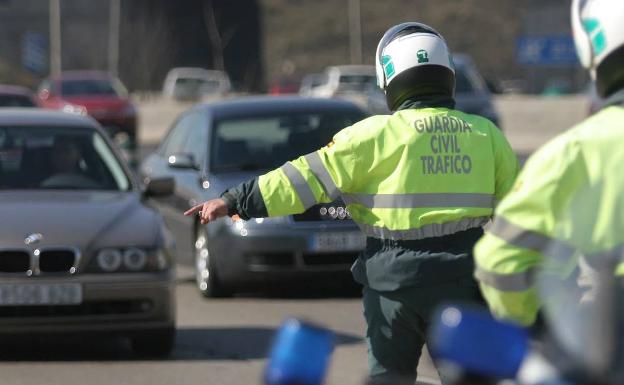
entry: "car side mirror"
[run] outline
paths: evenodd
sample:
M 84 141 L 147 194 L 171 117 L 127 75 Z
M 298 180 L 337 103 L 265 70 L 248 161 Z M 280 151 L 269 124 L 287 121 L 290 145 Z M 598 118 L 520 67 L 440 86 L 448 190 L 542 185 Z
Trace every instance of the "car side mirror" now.
M 151 179 L 147 178 L 143 192 L 144 197 L 161 197 L 170 195 L 174 193 L 175 185 L 175 179 L 172 177 L 163 177 Z
M 176 154 L 169 155 L 167 160 L 169 167 L 173 168 L 184 169 L 190 169 L 199 170 L 199 166 L 192 154 L 184 153 L 178 153 Z

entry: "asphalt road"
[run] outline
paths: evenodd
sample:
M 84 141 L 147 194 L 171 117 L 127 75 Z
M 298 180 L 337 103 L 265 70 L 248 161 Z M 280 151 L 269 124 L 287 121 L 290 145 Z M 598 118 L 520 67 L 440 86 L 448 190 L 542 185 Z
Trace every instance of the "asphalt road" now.
M 207 300 L 200 298 L 190 279 L 190 273 L 186 269 L 178 274 L 180 278 L 177 287 L 178 325 L 176 348 L 171 358 L 164 360 L 146 360 L 132 356 L 127 340 L 97 340 L 48 338 L 5 342 L 0 356 L 1 384 L 45 385 L 60 384 L 67 385 L 80 384 L 101 385 L 122 384 L 126 385 L 151 384 L 193 384 L 218 385 L 259 384 L 272 337 L 276 329 L 286 317 L 297 316 L 320 323 L 332 329 L 336 334 L 336 345 L 329 374 L 328 384 L 343 385 L 362 384 L 366 374 L 366 355 L 363 337 L 364 327 L 360 300 L 353 290 L 326 289 L 323 295 L 316 295 L 317 291 L 294 291 L 284 287 L 282 291 L 239 296 L 231 299 Z M 421 373 L 427 377 L 435 377 L 431 364 L 426 362 Z
M 219 300 L 204 300 L 199 296 L 190 280 L 190 271 L 180 268 L 177 289 L 177 304 L 178 326 L 176 347 L 172 357 L 166 360 L 146 360 L 132 356 L 126 340 L 58 339 L 51 338 L 3 342 L 0 352 L 0 384 L 65 385 L 81 384 L 100 385 L 176 384 L 235 385 L 260 384 L 269 344 L 275 330 L 286 317 L 298 316 L 318 322 L 334 330 L 337 335 L 337 345 L 334 353 L 327 383 L 331 385 L 361 385 L 366 375 L 366 350 L 364 340 L 364 326 L 360 298 L 348 291 L 331 291 L 319 296 L 317 292 L 294 292 L 285 286 L 281 292 L 263 293 Z M 516 97 L 497 99 L 497 104 L 502 113 L 503 127 L 514 148 L 523 158 L 541 144 L 584 116 L 586 103 L 580 98 L 550 100 Z M 150 102 L 140 103 L 142 151 L 143 155 L 151 150 L 178 113 L 189 106 Z M 419 370 L 424 379 L 436 379 L 436 374 L 429 360 L 425 359 Z

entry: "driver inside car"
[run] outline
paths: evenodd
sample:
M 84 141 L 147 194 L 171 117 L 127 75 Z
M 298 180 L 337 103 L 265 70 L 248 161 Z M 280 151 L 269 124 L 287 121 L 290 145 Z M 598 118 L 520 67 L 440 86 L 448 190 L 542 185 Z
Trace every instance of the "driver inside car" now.
M 52 162 L 54 169 L 53 173 L 50 175 L 61 174 L 81 174 L 81 169 L 79 163 L 82 158 L 82 153 L 79 142 L 72 138 L 57 137 L 52 148 Z
M 52 169 L 44 180 L 40 183 L 40 187 L 49 188 L 68 188 L 87 189 L 99 186 L 89 174 L 84 158 L 82 147 L 78 138 L 66 136 L 56 136 L 51 151 L 50 158 Z

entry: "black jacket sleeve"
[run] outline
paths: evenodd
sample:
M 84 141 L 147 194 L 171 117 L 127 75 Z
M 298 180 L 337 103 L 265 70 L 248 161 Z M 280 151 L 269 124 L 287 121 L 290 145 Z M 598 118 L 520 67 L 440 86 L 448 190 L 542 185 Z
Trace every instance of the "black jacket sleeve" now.
M 221 194 L 221 198 L 226 202 L 228 209 L 228 215 L 238 214 L 242 219 L 247 220 L 251 218 L 260 218 L 267 217 L 268 215 L 267 209 L 262 197 L 258 184 L 258 178 L 256 177 L 227 190 Z

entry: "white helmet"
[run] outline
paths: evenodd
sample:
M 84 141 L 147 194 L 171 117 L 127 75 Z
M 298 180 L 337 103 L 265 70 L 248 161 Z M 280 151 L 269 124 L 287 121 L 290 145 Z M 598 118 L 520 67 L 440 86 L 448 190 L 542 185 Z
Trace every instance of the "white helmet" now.
M 376 53 L 376 69 L 378 85 L 385 92 L 388 106 L 391 110 L 395 110 L 408 98 L 413 95 L 426 94 L 448 94 L 450 98 L 454 95 L 455 81 L 455 71 L 449 51 L 444 39 L 436 30 L 422 23 L 410 22 L 394 26 L 387 31 L 379 42 Z
M 624 86 L 624 0 L 573 0 L 572 7 L 572 26 L 575 44 L 581 64 L 590 71 L 592 79 L 596 81 L 596 87 L 599 94 L 605 98 Z

